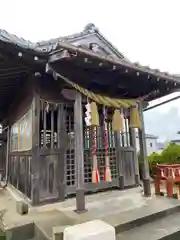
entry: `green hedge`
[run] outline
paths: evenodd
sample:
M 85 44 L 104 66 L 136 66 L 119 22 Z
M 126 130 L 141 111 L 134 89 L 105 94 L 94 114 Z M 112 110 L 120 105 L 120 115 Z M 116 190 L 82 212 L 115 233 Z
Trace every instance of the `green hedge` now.
M 149 166 L 150 172 L 151 177 L 153 177 L 155 173 L 154 170 L 154 166 L 157 164 L 175 164 L 179 163 L 180 165 L 180 145 L 178 145 L 174 143 L 170 143 L 161 153 L 153 153 L 147 157 L 148 159 Z M 140 175 L 142 178 L 142 159 L 140 155 L 139 156 L 139 165 Z

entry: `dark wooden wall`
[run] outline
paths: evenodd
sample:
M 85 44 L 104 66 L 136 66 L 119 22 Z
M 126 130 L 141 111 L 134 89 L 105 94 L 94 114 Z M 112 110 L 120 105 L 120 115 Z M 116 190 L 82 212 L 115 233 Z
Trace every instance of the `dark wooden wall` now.
M 17 151 L 11 152 L 10 149 L 10 143 L 9 141 L 8 168 L 8 180 L 10 184 L 11 184 L 26 196 L 27 196 L 27 198 L 31 199 L 31 168 L 32 156 L 32 152 L 31 150 L 25 151 L 20 151 L 22 152 Z M 8 112 L 8 117 L 7 122 L 10 127 L 21 118 L 24 114 L 30 110 L 32 106 L 33 92 L 35 82 L 34 81 L 32 76 L 28 77 L 30 78 L 25 79 L 21 86 L 16 94 L 16 98 L 14 99 L 13 100 Z M 10 142 L 10 137 L 9 140 Z

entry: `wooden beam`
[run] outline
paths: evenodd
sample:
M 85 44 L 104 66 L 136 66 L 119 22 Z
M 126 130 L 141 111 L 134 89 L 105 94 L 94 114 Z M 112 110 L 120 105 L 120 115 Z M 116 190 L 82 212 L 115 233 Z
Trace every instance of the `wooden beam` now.
M 34 205 L 38 205 L 40 201 L 40 168 L 41 168 L 40 164 L 41 164 L 39 151 L 40 141 L 40 132 L 39 134 L 40 128 L 40 96 L 37 87 L 35 87 L 32 105 L 32 160 L 31 164 L 32 172 L 32 177 L 31 182 L 32 180 L 31 189 L 31 196 L 32 204 Z
M 46 132 L 47 128 L 47 114 L 46 107 L 43 106 L 43 111 L 42 109 L 43 113 L 43 148 L 46 149 L 47 145 L 47 130 Z
M 144 193 L 145 196 L 151 196 L 151 190 L 150 179 L 149 170 L 149 166 L 147 158 L 147 148 L 146 144 L 145 129 L 144 123 L 143 110 L 143 102 L 140 102 L 139 106 L 139 110 L 141 122 L 141 129 L 138 130 L 139 134 L 139 138 L 140 152 L 140 156 L 142 160 L 142 169 Z
M 50 110 L 51 116 L 51 149 L 55 148 L 54 147 L 54 107 L 52 104 L 51 108 L 51 112 Z
M 84 153 L 83 134 L 83 121 L 82 102 L 82 98 L 81 93 L 77 92 L 75 101 L 74 106 L 74 116 L 75 140 L 75 154 L 76 174 L 76 212 L 81 213 L 85 211 L 86 211 L 85 204 L 85 199 L 84 180 Z
M 58 154 L 57 173 L 57 186 L 58 196 L 59 200 L 63 201 L 65 200 L 66 188 L 66 167 L 65 169 L 66 164 L 65 159 L 66 161 L 65 153 L 66 155 L 67 146 L 68 140 L 67 142 L 66 124 L 65 122 L 66 114 L 64 110 L 64 103 L 59 103 L 61 104 L 58 104 L 57 124 L 57 148 L 60 152 L 59 156 Z
M 6 170 L 5 174 L 6 174 L 5 178 L 6 182 L 8 182 L 9 176 L 9 161 L 10 155 L 9 157 L 10 150 L 10 146 L 11 132 L 10 134 L 11 130 L 10 126 L 8 126 L 7 129 L 7 138 L 6 153 L 6 167 L 5 172 Z
M 144 112 L 155 108 L 168 103 L 172 101 L 174 101 L 180 98 L 180 94 L 179 96 L 177 96 L 173 98 L 169 99 L 158 104 L 156 104 L 152 106 L 148 107 L 143 110 Z
M 118 178 L 118 185 L 119 189 L 124 189 L 124 173 L 123 164 L 121 150 L 121 145 L 120 134 L 119 132 L 115 132 L 114 135 L 115 135 L 115 139 L 116 155 L 117 168 Z
M 139 165 L 138 157 L 137 155 L 136 140 L 136 133 L 134 128 L 129 127 L 130 141 L 131 148 L 132 146 L 134 149 L 133 158 L 134 162 L 134 166 L 133 168 L 135 172 L 135 182 L 138 187 L 140 183 Z

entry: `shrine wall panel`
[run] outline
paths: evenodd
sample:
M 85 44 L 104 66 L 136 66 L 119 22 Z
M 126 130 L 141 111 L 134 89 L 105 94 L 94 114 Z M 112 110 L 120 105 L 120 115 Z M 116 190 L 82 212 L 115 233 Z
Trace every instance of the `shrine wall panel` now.
M 9 183 L 12 185 L 22 193 L 28 198 L 31 199 L 31 174 L 32 176 L 31 169 L 32 155 L 28 152 L 27 152 L 22 155 L 23 154 L 10 154 L 9 159 L 8 170 L 9 174 Z
M 59 170 L 58 169 L 58 161 L 59 157 L 58 154 L 46 155 L 42 154 L 44 155 L 40 155 L 40 164 L 41 166 L 39 175 L 40 183 L 40 201 L 44 201 L 49 199 L 58 198 L 58 174 L 60 174 Z M 63 159 L 60 160 L 63 161 Z

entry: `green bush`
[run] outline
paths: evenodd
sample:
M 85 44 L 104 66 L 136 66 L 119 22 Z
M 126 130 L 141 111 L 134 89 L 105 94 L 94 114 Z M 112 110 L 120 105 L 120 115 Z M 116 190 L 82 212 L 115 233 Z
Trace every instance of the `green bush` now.
M 155 153 L 155 152 L 148 156 L 147 159 L 149 164 L 149 168 L 151 177 L 153 177 L 155 174 L 155 170 L 154 166 L 157 164 L 180 164 L 180 145 L 178 145 L 174 143 L 170 143 L 161 153 Z M 140 155 L 141 154 L 138 154 L 139 164 L 140 177 L 142 178 L 142 159 Z
M 152 178 L 155 174 L 155 167 L 156 165 L 161 163 L 163 162 L 162 155 L 158 153 L 154 153 L 156 152 L 152 153 L 152 154 L 148 156 L 148 160 L 149 166 L 150 175 Z
M 162 152 L 161 154 L 163 163 L 171 164 L 180 163 L 180 145 L 178 145 L 174 143 L 170 143 Z
M 147 158 L 149 165 L 150 176 L 153 177 L 155 174 L 155 170 L 154 165 L 155 167 L 157 163 L 158 164 L 162 163 L 162 158 L 161 154 L 160 154 L 153 152 L 152 154 L 147 157 Z M 139 163 L 139 167 L 140 177 L 142 180 L 142 170 L 143 166 L 142 161 L 142 156 L 141 158 L 140 154 L 138 154 Z

